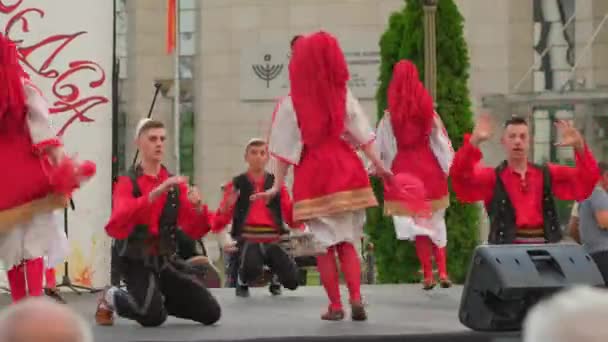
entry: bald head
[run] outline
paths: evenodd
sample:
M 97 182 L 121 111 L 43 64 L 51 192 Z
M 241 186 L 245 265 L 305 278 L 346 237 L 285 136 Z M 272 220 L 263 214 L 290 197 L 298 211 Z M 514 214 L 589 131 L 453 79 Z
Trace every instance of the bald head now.
M 93 342 L 90 328 L 86 322 L 66 305 L 63 305 L 49 299 L 41 297 L 28 299 L 13 305 L 0 312 L 0 342 L 18 341 L 23 342 Z
M 577 287 L 562 292 L 547 300 L 542 301 L 530 310 L 524 322 L 522 338 L 523 342 L 569 342 L 573 341 L 588 342 L 603 342 L 608 340 L 608 327 L 605 322 L 608 312 L 608 293 L 606 289 L 602 289 L 586 287 Z

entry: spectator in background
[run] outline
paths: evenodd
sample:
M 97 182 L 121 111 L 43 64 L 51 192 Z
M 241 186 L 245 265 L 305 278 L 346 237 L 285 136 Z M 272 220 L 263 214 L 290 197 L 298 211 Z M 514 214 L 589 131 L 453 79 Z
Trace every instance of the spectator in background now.
M 601 176 L 596 187 L 592 192 L 591 196 L 579 204 L 579 230 L 580 240 L 584 248 L 591 256 L 594 260 L 603 276 L 606 284 L 608 284 L 608 195 L 607 191 L 608 187 L 608 163 L 600 162 L 599 165 Z
M 93 342 L 93 337 L 90 327 L 84 319 L 67 306 L 58 303 L 50 299 L 42 297 L 31 297 L 8 307 L 0 312 L 0 342 L 49 342 L 53 341 L 72 342 Z
M 603 290 L 586 287 L 579 287 L 561 293 L 545 301 L 541 302 L 530 310 L 524 322 L 522 338 L 522 342 L 603 342 L 608 340 L 608 326 L 604 323 L 608 315 L 608 293 Z

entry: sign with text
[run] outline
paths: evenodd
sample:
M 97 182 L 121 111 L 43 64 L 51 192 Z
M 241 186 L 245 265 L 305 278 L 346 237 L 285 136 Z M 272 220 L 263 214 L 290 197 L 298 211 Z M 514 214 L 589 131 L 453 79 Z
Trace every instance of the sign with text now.
M 112 108 L 111 104 L 113 53 L 113 1 L 87 0 L 30 0 L 26 1 L 0 0 L 0 28 L 6 36 L 17 44 L 21 64 L 35 85 L 41 90 L 49 105 L 51 123 L 64 144 L 66 152 L 71 155 L 77 155 L 78 160 L 93 160 L 97 166 L 97 175 L 74 194 L 75 210 L 68 210 L 69 248 L 68 256 L 70 277 L 73 282 L 80 285 L 100 287 L 108 284 L 109 272 L 110 242 L 103 228 L 109 217 L 111 206 L 111 156 Z M 64 268 L 59 267 L 59 276 Z M 48 265 L 54 267 L 61 265 Z
M 242 49 L 240 67 L 240 100 L 274 100 L 288 92 L 289 84 L 289 44 L 274 44 L 272 45 L 259 45 Z M 378 43 L 374 41 L 359 41 L 355 42 L 340 42 L 348 64 L 350 75 L 349 87 L 359 99 L 374 99 L 378 85 L 378 79 L 380 63 L 380 53 Z

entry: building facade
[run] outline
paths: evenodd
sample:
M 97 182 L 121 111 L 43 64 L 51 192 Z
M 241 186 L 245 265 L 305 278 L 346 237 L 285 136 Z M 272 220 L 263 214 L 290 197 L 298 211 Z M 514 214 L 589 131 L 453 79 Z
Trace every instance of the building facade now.
M 373 98 L 378 72 L 378 42 L 387 25 L 390 14 L 403 8 L 404 0 L 180 0 L 180 48 L 181 154 L 181 170 L 192 175 L 212 209 L 217 206 L 221 195 L 220 186 L 244 168 L 243 154 L 245 143 L 252 137 L 265 137 L 269 128 L 269 121 L 277 99 L 287 93 L 287 64 L 290 39 L 297 34 L 323 29 L 333 33 L 339 38 L 347 56 L 352 77 L 351 85 L 371 120 L 375 123 L 376 105 Z M 600 160 L 608 155 L 604 146 L 603 89 L 608 83 L 608 29 L 603 27 L 608 11 L 608 0 L 455 0 L 465 20 L 465 36 L 468 45 L 471 65 L 469 85 L 475 113 L 488 110 L 500 120 L 514 113 L 530 116 L 535 132 L 533 158 L 539 162 L 571 159 L 572 152 L 553 149 L 555 134 L 551 121 L 556 118 L 574 118 L 590 140 Z M 124 41 L 118 55 L 121 60 L 121 100 L 125 165 L 131 162 L 134 152 L 131 135 L 138 120 L 146 115 L 154 93 L 153 82 L 160 81 L 170 85 L 173 78 L 174 58 L 165 53 L 165 34 L 166 0 L 118 0 L 124 23 L 119 31 Z M 173 95 L 170 87 L 165 87 L 153 112 L 153 116 L 165 121 L 169 128 L 169 151 L 173 151 Z M 583 101 L 565 104 L 558 101 L 537 103 L 539 94 L 555 95 L 561 91 L 582 93 Z M 485 161 L 492 166 L 503 158 L 497 135 L 493 142 L 484 147 Z M 175 167 L 176 158 L 169 153 L 169 167 Z

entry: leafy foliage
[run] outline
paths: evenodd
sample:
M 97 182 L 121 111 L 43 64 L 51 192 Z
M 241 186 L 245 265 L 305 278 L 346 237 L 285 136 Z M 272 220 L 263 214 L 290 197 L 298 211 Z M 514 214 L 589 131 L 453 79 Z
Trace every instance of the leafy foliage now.
M 437 70 L 437 110 L 445 125 L 455 150 L 461 146 L 464 133 L 472 130 L 474 124 L 467 82 L 469 75 L 469 60 L 467 46 L 463 34 L 463 18 L 453 0 L 439 0 L 436 14 Z M 401 59 L 409 59 L 418 66 L 421 79 L 424 79 L 424 49 L 423 6 L 421 1 L 409 0 L 403 10 L 390 15 L 388 30 L 382 35 L 380 42 L 381 59 L 380 74 L 380 85 L 377 92 L 378 118 L 381 118 L 387 106 L 387 91 L 392 75 L 393 66 Z M 391 218 L 383 216 L 381 208 L 368 209 L 368 220 L 366 231 L 375 245 L 379 281 L 383 283 L 416 282 L 420 280 L 419 265 L 413 244 L 397 240 Z M 451 203 L 446 215 L 448 231 L 448 270 L 452 279 L 457 282 L 464 281 L 473 250 L 478 242 L 479 210 L 477 206 L 458 203 L 452 191 Z M 376 179 L 372 179 L 373 185 L 379 200 L 383 199 L 382 183 Z

